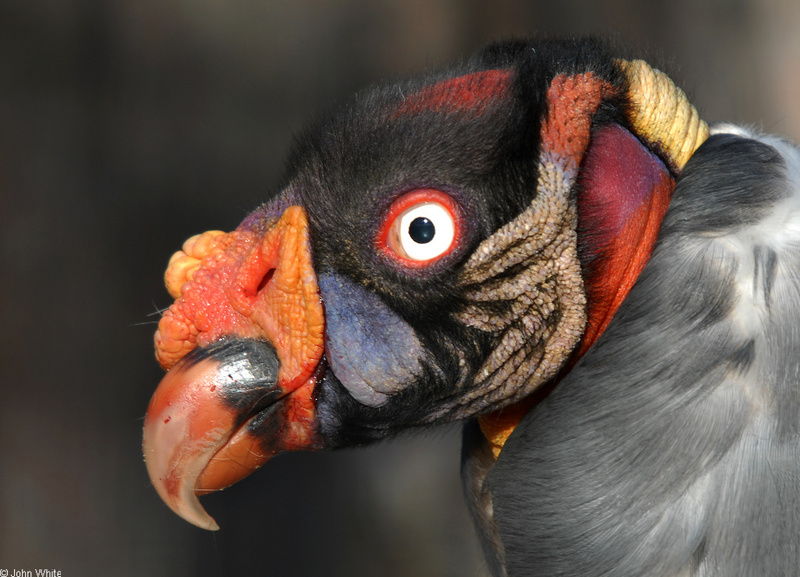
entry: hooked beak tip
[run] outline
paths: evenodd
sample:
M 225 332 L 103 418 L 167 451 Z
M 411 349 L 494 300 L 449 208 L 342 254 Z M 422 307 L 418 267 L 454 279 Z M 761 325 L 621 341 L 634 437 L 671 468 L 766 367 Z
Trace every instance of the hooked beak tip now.
M 143 443 L 143 450 L 147 469 L 152 483 L 158 494 L 174 513 L 195 526 L 209 530 L 218 530 L 219 526 L 200 504 L 196 490 L 197 481 L 205 467 L 207 461 L 201 458 L 189 459 L 181 458 L 172 451 L 160 449 L 160 444 L 164 438 L 184 436 L 171 434 L 178 429 L 174 425 L 172 430 L 165 432 L 164 428 L 170 424 L 172 419 L 168 417 L 161 419 L 146 419 Z
M 151 399 L 145 419 L 142 445 L 146 466 L 152 483 L 161 498 L 175 513 L 189 522 L 204 529 L 217 530 L 218 526 L 200 504 L 197 495 L 198 480 L 212 457 L 229 438 L 235 416 L 230 411 L 220 410 L 218 402 L 218 363 L 210 358 L 193 365 L 175 367 L 167 373 Z
M 162 500 L 180 517 L 201 528 L 215 530 L 220 528 L 199 503 L 198 497 L 229 486 L 254 472 L 278 452 L 263 447 L 260 438 L 251 432 L 251 423 L 268 416 L 281 406 L 274 403 L 283 396 L 277 381 L 279 363 L 273 348 L 258 341 L 231 341 L 217 343 L 180 362 L 167 372 L 153 395 L 145 417 L 142 446 L 147 469 L 152 483 Z M 247 411 L 231 403 L 232 397 L 246 407 Z

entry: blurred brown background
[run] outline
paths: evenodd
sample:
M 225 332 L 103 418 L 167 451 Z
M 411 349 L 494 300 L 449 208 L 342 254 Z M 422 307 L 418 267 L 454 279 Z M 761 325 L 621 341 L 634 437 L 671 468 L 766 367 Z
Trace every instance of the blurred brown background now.
M 157 310 L 170 303 L 160 279 L 168 257 L 191 234 L 213 228 L 230 230 L 272 191 L 292 134 L 316 112 L 370 83 L 442 65 L 466 56 L 488 40 L 511 36 L 591 33 L 608 35 L 655 58 L 682 83 L 707 120 L 754 123 L 771 132 L 800 137 L 800 3 L 796 0 L 698 0 L 633 2 L 625 0 L 498 1 L 416 0 L 277 1 L 145 0 L 1 0 L 0 5 L 0 569 L 61 569 L 63 577 L 91 575 L 206 576 L 272 575 L 277 576 L 483 576 L 481 555 L 462 501 L 458 474 L 460 441 L 458 427 L 354 452 L 284 455 L 234 489 L 204 499 L 223 529 L 215 535 L 193 528 L 171 513 L 151 489 L 140 454 L 142 415 L 161 374 L 151 355 Z

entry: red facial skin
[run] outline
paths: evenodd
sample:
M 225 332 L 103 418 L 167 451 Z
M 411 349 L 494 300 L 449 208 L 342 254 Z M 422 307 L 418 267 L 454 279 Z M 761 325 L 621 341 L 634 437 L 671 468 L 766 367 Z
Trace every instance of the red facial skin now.
M 198 526 L 211 529 L 219 528 L 197 501 L 197 495 L 224 488 L 253 472 L 279 451 L 318 448 L 320 443 L 314 431 L 314 407 L 312 395 L 316 380 L 315 373 L 324 352 L 324 318 L 308 244 L 307 219 L 303 208 L 290 205 L 279 219 L 248 220 L 246 225 L 227 235 L 214 233 L 201 250 L 176 254 L 167 272 L 168 286 L 180 286 L 180 295 L 162 318 L 155 338 L 157 358 L 168 371 L 151 400 L 145 420 L 143 448 L 150 477 L 159 494 L 176 513 Z M 215 342 L 222 338 L 242 338 L 268 341 L 276 350 L 280 365 L 275 385 L 284 425 L 275 440 L 254 439 L 247 426 L 253 416 L 231 406 L 225 394 L 228 387 L 241 386 L 234 369 L 210 357 L 189 365 L 179 362 L 189 351 Z

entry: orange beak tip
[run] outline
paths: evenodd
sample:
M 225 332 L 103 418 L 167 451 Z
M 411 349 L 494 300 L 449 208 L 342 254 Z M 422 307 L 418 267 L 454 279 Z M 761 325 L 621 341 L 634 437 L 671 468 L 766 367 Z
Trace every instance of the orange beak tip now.
M 277 410 L 279 416 L 285 412 L 285 406 L 275 404 L 286 400 L 276 377 L 279 365 L 273 349 L 256 342 L 225 341 L 216 349 L 178 364 L 168 371 L 157 388 L 150 402 L 144 422 L 143 451 L 146 465 L 152 484 L 163 501 L 180 517 L 201 528 L 215 530 L 220 528 L 199 503 L 198 497 L 227 487 L 251 474 L 283 448 L 281 438 L 276 438 L 274 447 L 251 431 L 267 411 Z M 233 397 L 247 409 L 230 404 Z
M 177 514 L 189 522 L 204 529 L 217 530 L 218 526 L 199 503 L 196 488 L 200 477 L 212 457 L 229 438 L 235 415 L 219 406 L 215 392 L 217 388 L 216 378 L 218 365 L 213 361 L 204 361 L 188 368 L 176 367 L 167 373 L 152 398 L 145 420 L 143 435 L 143 450 L 147 469 L 152 483 L 162 500 Z
M 200 528 L 211 530 L 218 530 L 219 526 L 200 504 L 195 488 L 199 477 L 206 465 L 203 446 L 212 447 L 213 443 L 183 443 L 182 450 L 175 450 L 186 437 L 186 427 L 174 418 L 146 419 L 143 444 L 143 449 L 146 465 L 152 484 L 161 498 L 177 515 Z

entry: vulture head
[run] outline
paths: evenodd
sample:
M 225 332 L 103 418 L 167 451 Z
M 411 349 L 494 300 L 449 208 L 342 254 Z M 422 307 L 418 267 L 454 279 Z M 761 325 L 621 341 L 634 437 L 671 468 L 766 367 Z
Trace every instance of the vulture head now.
M 467 498 L 495 574 L 601 574 L 695 574 L 715 555 L 735 559 L 740 533 L 725 533 L 721 491 L 740 515 L 728 525 L 746 524 L 758 516 L 729 475 L 764 435 L 797 434 L 792 425 L 778 426 L 755 376 L 764 351 L 761 313 L 776 301 L 779 249 L 757 240 L 760 224 L 786 196 L 776 182 L 781 155 L 771 146 L 730 130 L 712 136 L 682 92 L 663 74 L 641 61 L 616 59 L 597 41 L 495 43 L 458 68 L 365 91 L 302 133 L 291 152 L 282 189 L 229 233 L 212 231 L 190 238 L 171 259 L 164 279 L 175 302 L 161 318 L 155 340 L 157 360 L 167 372 L 147 408 L 143 447 L 149 475 L 162 500 L 177 514 L 202 528 L 218 529 L 197 497 L 230 486 L 282 452 L 366 445 L 404 431 L 457 420 L 466 421 L 463 471 Z M 755 314 L 741 292 L 767 298 Z M 719 240 L 735 230 L 752 232 L 727 244 Z M 772 403 L 789 394 L 775 386 Z M 762 428 L 755 430 L 753 411 L 760 411 Z M 758 192 L 738 193 L 750 181 Z

